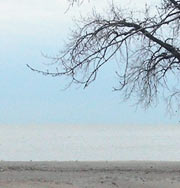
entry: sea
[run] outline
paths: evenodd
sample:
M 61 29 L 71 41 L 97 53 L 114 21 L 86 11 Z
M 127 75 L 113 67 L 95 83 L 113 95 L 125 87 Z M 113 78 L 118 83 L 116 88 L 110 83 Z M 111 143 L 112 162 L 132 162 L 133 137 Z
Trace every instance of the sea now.
M 5 161 L 120 161 L 139 160 L 162 161 L 180 161 L 180 125 L 17 125 L 0 125 L 0 160 Z

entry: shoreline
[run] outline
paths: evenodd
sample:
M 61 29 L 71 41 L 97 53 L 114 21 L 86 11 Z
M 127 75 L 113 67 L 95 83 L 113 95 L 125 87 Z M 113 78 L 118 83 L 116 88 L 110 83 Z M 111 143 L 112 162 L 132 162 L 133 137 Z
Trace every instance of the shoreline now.
M 94 188 L 92 187 L 105 188 L 112 188 L 116 187 L 123 188 L 147 188 L 145 187 L 152 188 L 156 187 L 161 188 L 180 188 L 180 161 L 87 161 L 63 161 L 65 162 L 56 161 L 0 161 L 0 188 L 31 188 L 29 187 L 38 188 Z

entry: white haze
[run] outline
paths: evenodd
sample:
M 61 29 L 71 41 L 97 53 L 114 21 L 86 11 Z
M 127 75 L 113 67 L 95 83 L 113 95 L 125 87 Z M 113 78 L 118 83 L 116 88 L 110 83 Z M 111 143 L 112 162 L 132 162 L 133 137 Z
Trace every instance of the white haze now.
M 179 149 L 180 141 L 180 126 L 134 126 L 136 125 L 128 126 L 115 126 L 106 125 L 102 126 L 72 125 L 74 126 L 66 125 L 49 125 L 44 126 L 1 126 L 0 139 L 0 160 L 13 161 L 27 161 L 31 160 L 40 161 L 48 160 L 67 161 L 78 160 L 82 161 L 105 160 L 146 160 L 175 161 L 180 160 L 180 153 Z

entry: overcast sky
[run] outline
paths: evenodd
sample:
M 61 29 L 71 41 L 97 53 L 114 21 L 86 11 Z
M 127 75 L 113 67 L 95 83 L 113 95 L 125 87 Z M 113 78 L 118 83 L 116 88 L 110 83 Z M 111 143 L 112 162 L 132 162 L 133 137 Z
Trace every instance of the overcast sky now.
M 0 96 L 1 101 L 0 110 L 0 124 L 7 125 L 57 124 L 115 124 L 119 125 L 130 124 L 141 124 L 145 125 L 149 124 L 153 125 L 160 124 L 178 124 L 178 117 L 168 117 L 166 113 L 164 103 L 145 111 L 140 108 L 136 109 L 132 104 L 136 101 L 130 101 L 127 103 L 122 103 L 121 96 L 118 92 L 112 92 L 112 87 L 118 83 L 113 66 L 106 66 L 99 75 L 97 81 L 93 83 L 90 87 L 85 90 L 81 88 L 71 88 L 65 91 L 61 90 L 66 83 L 64 79 L 45 77 L 29 70 L 25 64 L 29 64 L 38 68 L 44 68 L 43 63 L 48 61 L 42 57 L 41 52 L 53 55 L 57 54 L 59 50 L 63 48 L 63 41 L 65 41 L 68 33 L 73 23 L 72 19 L 80 14 L 84 14 L 90 11 L 92 7 L 96 7 L 100 12 L 104 7 L 104 1 L 98 1 L 86 2 L 80 7 L 75 6 L 66 12 L 68 5 L 65 0 L 12 0 L 0 0 L 0 33 L 1 41 L 0 50 L 1 54 L 0 59 L 0 85 L 1 89 Z M 143 7 L 145 2 L 144 0 L 129 1 L 120 1 L 122 7 L 133 6 Z

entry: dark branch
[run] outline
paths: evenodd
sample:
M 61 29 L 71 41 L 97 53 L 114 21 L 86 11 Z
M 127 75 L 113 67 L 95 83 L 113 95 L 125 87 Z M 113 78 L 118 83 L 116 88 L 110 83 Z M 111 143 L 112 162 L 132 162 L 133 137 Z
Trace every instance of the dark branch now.
M 52 58 L 53 65 L 57 65 L 54 71 L 42 71 L 36 70 L 28 65 L 31 70 L 36 71 L 45 75 L 58 76 L 66 76 L 71 79 L 71 83 L 82 84 L 86 87 L 95 80 L 100 69 L 108 62 L 115 61 L 114 56 L 118 57 L 118 63 L 121 69 L 116 71 L 119 79 L 119 86 L 114 89 L 119 91 L 119 90 L 123 91 L 124 98 L 128 99 L 132 96 L 136 96 L 137 103 L 141 103 L 146 107 L 152 104 L 158 97 L 163 95 L 170 96 L 171 100 L 177 96 L 180 96 L 180 88 L 179 84 L 172 84 L 171 79 L 179 81 L 180 67 L 180 42 L 179 38 L 180 24 L 180 0 L 163 0 L 161 7 L 156 8 L 156 12 L 153 7 L 153 14 L 148 14 L 152 9 L 146 9 L 143 16 L 136 17 L 133 12 L 124 12 L 113 4 L 107 15 L 100 15 L 95 12 L 94 11 L 92 16 L 81 20 L 80 24 L 77 29 L 74 30 L 69 41 L 63 51 L 56 57 Z M 75 2 L 74 0 L 70 2 Z

